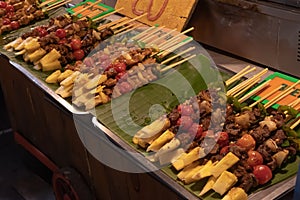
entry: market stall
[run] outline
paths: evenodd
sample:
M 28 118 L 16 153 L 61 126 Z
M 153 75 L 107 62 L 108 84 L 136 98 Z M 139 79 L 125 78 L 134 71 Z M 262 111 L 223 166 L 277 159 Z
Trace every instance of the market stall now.
M 204 48 L 195 48 L 197 42 L 185 35 L 194 28 L 188 28 L 181 33 L 159 26 L 147 26 L 135 21 L 147 16 L 143 13 L 134 18 L 118 16 L 111 21 L 109 13 L 93 13 L 94 21 L 101 23 L 96 25 L 85 19 L 92 16 L 81 16 L 75 20 L 67 15 L 65 9 L 60 9 L 50 16 L 51 20 L 47 20 L 32 25 L 33 29 L 24 29 L 21 37 L 19 32 L 6 35 L 1 52 L 1 85 L 7 104 L 13 129 L 16 133 L 16 140 L 53 171 L 53 184 L 57 199 L 118 199 L 163 199 L 167 198 L 182 199 L 221 199 L 233 185 L 244 190 L 236 193 L 243 195 L 247 192 L 250 199 L 256 199 L 260 196 L 278 197 L 293 188 L 299 161 L 296 144 L 298 140 L 297 135 L 286 135 L 283 142 L 288 142 L 287 146 L 281 146 L 269 154 L 275 157 L 264 157 L 265 167 L 271 159 L 275 164 L 270 177 L 261 181 L 257 176 L 253 179 L 260 182 L 260 186 L 253 184 L 246 190 L 241 176 L 234 175 L 232 169 L 233 163 L 218 174 L 231 175 L 232 179 L 227 178 L 226 182 L 232 180 L 232 184 L 225 187 L 222 183 L 208 192 L 202 191 L 209 177 L 220 177 L 211 172 L 198 180 L 181 173 L 190 169 L 206 167 L 207 160 L 199 159 L 200 153 L 193 157 L 189 153 L 200 150 L 196 143 L 200 144 L 205 136 L 191 138 L 191 144 L 197 145 L 182 150 L 172 146 L 172 152 L 180 152 L 190 156 L 170 162 L 175 156 L 165 157 L 155 154 L 178 134 L 181 126 L 185 132 L 189 131 L 194 120 L 196 127 L 201 126 L 208 135 L 209 126 L 204 125 L 206 117 L 212 113 L 226 112 L 226 99 L 218 98 L 218 106 L 204 112 L 200 119 L 192 119 L 188 118 L 194 111 L 185 108 L 193 98 L 203 99 L 199 103 L 209 109 L 210 96 L 204 102 L 201 91 L 213 92 L 217 90 L 232 99 L 231 105 L 240 106 L 234 117 L 241 115 L 242 99 L 251 107 L 251 103 L 261 101 L 266 95 L 259 92 L 268 88 L 267 94 L 275 90 L 274 96 L 286 97 L 297 88 L 298 79 L 274 73 L 265 80 L 267 69 L 259 71 L 244 82 L 242 77 L 254 70 L 247 67 L 238 78 L 233 76 L 233 72 L 214 64 Z M 141 131 L 147 135 L 147 127 L 153 131 L 159 127 L 161 116 L 168 116 L 172 124 L 160 129 L 150 141 L 138 135 Z M 287 116 L 291 116 L 289 130 L 296 129 L 298 124 L 297 110 L 298 103 L 282 111 Z M 270 130 L 269 124 L 274 122 L 265 122 L 262 113 L 256 116 L 258 120 L 268 125 L 259 125 L 255 122 L 249 122 L 254 130 L 261 128 Z M 272 106 L 276 109 L 283 98 L 275 100 L 265 98 L 263 111 Z M 275 89 L 270 87 L 276 78 L 281 78 L 286 86 L 285 94 L 275 84 Z M 69 9 L 70 15 L 77 15 L 86 10 L 83 5 L 79 13 L 76 6 Z M 260 141 L 254 136 L 258 144 L 275 139 L 268 135 Z M 241 144 L 243 139 L 232 136 L 231 144 Z M 278 162 L 275 155 L 279 152 L 285 156 Z M 216 117 L 219 125 L 225 123 L 223 117 Z M 217 159 L 222 164 L 227 152 Z M 177 122 L 181 115 L 189 122 Z M 69 70 L 70 74 L 60 80 L 60 76 Z M 283 125 L 275 125 L 274 135 Z M 89 2 L 88 9 L 99 2 Z M 285 105 L 298 100 L 292 97 Z M 256 87 L 251 95 L 244 93 Z M 221 192 L 218 188 L 223 186 L 226 190 Z M 255 144 L 250 149 L 260 149 Z M 257 87 L 260 81 L 267 82 Z M 234 157 L 237 162 L 244 159 Z M 157 140 L 161 135 L 163 142 Z M 178 115 L 175 121 L 172 116 Z M 221 155 L 219 148 L 216 154 Z M 223 147 L 230 145 L 228 141 Z M 212 159 L 208 152 L 208 160 Z M 94 64 L 100 60 L 100 65 Z M 238 131 L 245 131 L 243 127 Z M 288 154 L 292 159 L 287 159 Z

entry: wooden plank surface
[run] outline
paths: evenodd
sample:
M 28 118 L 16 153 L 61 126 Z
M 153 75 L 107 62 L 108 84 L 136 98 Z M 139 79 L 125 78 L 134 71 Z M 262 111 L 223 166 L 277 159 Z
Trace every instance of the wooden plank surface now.
M 172 29 L 176 27 L 179 32 L 184 28 L 188 21 L 198 1 L 199 0 L 184 0 L 186 1 L 178 0 L 130 0 L 126 1 L 122 0 L 118 0 L 116 4 L 116 9 L 123 7 L 124 9 L 120 11 L 120 13 L 133 18 L 141 15 L 147 12 L 147 15 L 138 20 L 149 25 L 156 25 L 154 24 L 164 25 L 168 28 Z

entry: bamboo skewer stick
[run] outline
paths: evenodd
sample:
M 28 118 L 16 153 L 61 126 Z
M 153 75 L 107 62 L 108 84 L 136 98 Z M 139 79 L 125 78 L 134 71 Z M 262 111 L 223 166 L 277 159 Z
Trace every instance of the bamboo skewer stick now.
M 152 29 L 151 32 L 149 32 L 143 35 L 143 36 L 138 39 L 135 40 L 140 41 L 141 41 L 145 39 L 150 35 L 151 35 L 156 32 L 158 31 L 156 31 L 157 29 L 161 30 L 161 29 L 166 27 L 164 26 L 160 26 L 162 27 L 155 27 L 155 29 Z
M 297 110 L 295 107 L 300 103 L 300 99 L 299 98 L 295 101 L 292 101 L 292 102 L 288 104 L 288 106 L 293 108 Z M 288 114 L 288 111 L 284 111 L 284 114 Z
M 241 104 L 243 102 L 252 96 L 266 87 L 270 85 L 270 81 L 272 80 L 269 80 L 267 81 L 256 88 L 244 96 L 238 100 Z
M 232 79 L 234 79 L 238 76 L 243 73 L 247 70 L 251 68 L 249 64 L 248 66 L 243 69 L 239 72 L 234 75 L 227 80 L 225 81 L 228 82 Z M 225 84 L 228 85 L 230 84 Z
M 195 49 L 195 47 L 191 47 L 187 49 L 171 57 L 167 59 L 162 62 L 161 63 L 161 64 L 165 64 L 178 57 L 186 53 Z
M 112 29 L 116 29 L 124 25 L 137 20 L 147 15 L 147 13 L 143 13 L 145 14 L 136 17 L 129 20 L 116 25 L 110 28 Z
M 244 81 L 228 91 L 227 90 L 227 94 L 226 92 L 227 96 L 230 96 L 234 94 L 243 88 L 250 82 L 257 77 L 260 77 L 260 79 L 262 75 L 263 76 L 268 70 L 267 68 L 263 70 L 257 74 L 250 78 L 245 81 Z
M 87 17 L 92 18 L 100 14 L 101 12 L 99 10 L 95 10 L 93 11 L 87 15 Z
M 291 129 L 293 129 L 297 127 L 300 123 L 300 117 L 295 123 L 290 126 Z
M 183 46 L 192 41 L 193 41 L 193 38 L 189 37 L 191 38 L 188 38 L 181 42 L 176 45 L 175 45 L 172 47 L 164 51 L 157 54 L 158 56 L 162 57 L 162 58 L 166 56 L 172 52 L 173 52 L 177 49 Z
M 248 70 L 249 69 L 247 68 L 251 66 L 246 66 L 248 67 L 244 68 L 245 69 L 241 71 L 237 74 L 232 77 L 226 81 L 225 82 L 225 83 L 227 86 L 231 84 L 244 76 L 249 73 L 256 70 L 256 67 L 252 68 Z
M 263 106 L 266 108 L 269 108 L 271 106 L 275 103 L 279 101 L 288 95 L 289 95 L 289 93 L 293 90 L 296 85 L 300 83 L 300 80 L 299 80 L 287 89 L 281 93 L 279 94 Z
M 280 85 L 279 87 L 278 87 L 269 93 L 265 95 L 258 100 L 251 104 L 249 107 L 253 107 L 264 100 L 276 93 L 281 87 Z
M 151 40 L 155 37 L 157 37 L 156 33 L 159 33 L 164 27 L 165 26 L 161 27 L 157 29 L 155 29 L 157 30 L 153 32 L 150 34 L 152 35 L 142 40 L 139 41 L 141 41 L 145 43 L 146 43 L 150 40 Z
M 49 11 L 56 8 L 68 3 L 72 1 L 73 0 L 68 0 L 55 4 L 53 4 L 45 9 L 47 11 Z
M 129 29 L 136 26 L 136 24 L 131 24 L 129 25 L 115 31 L 114 30 L 114 34 L 117 34 L 121 32 L 127 30 L 125 29 Z
M 155 43 L 163 39 L 165 39 L 163 38 L 168 36 L 166 35 L 172 35 L 170 34 L 176 31 L 177 31 L 176 27 L 175 29 L 173 29 L 164 33 L 162 33 L 164 34 L 160 36 L 152 41 L 147 45 L 151 46 L 155 44 Z
M 146 35 L 141 39 L 138 40 L 145 43 L 147 43 L 147 41 L 152 39 L 154 37 L 158 35 L 154 35 L 163 29 L 164 28 L 166 27 L 164 26 L 160 26 L 162 27 L 159 27 L 153 31 L 151 32 L 151 36 Z
M 195 27 L 192 27 L 178 34 L 169 40 L 166 41 L 162 43 L 158 46 L 161 50 L 165 45 L 166 44 L 172 41 L 173 40 L 175 40 L 187 33 L 195 29 L 193 28 Z
M 172 64 L 160 70 L 160 72 L 163 72 L 168 70 L 174 67 L 187 61 L 195 57 L 197 55 L 194 55 L 196 54 L 192 55 L 175 63 Z
M 137 24 L 135 25 L 131 28 L 127 29 L 129 30 L 124 31 L 121 33 L 119 34 L 124 34 L 137 28 L 143 25 L 141 24 Z M 128 27 L 127 26 L 127 28 L 128 28 Z
M 72 15 L 76 15 L 75 16 L 90 8 L 97 4 L 98 4 L 103 0 L 99 0 L 95 2 L 86 7 L 79 10 L 73 13 Z
M 97 29 L 98 31 L 102 30 L 106 28 L 114 25 L 128 19 L 128 17 L 124 17 L 119 19 L 106 24 L 104 24 L 98 27 Z
M 40 8 L 48 4 L 59 1 L 57 0 L 47 0 L 49 1 L 45 1 L 38 5 L 39 9 Z
M 150 31 L 151 31 L 156 28 L 158 27 L 155 26 L 151 26 L 153 27 L 150 27 L 147 29 L 138 34 L 131 38 L 133 40 L 143 37 L 144 37 L 144 35 Z
M 93 20 L 93 22 L 96 22 L 101 20 L 107 17 L 120 11 L 124 9 L 123 7 L 121 8 L 120 8 L 116 10 L 106 14 Z
M 291 102 L 288 106 L 293 107 L 297 106 L 300 102 L 300 98 L 299 98 L 295 101 Z
M 237 92 L 232 93 L 232 95 L 230 96 L 237 97 L 243 94 L 247 91 L 257 83 L 260 81 L 260 77 L 255 77 L 254 79 L 250 79 L 249 82 L 248 81 L 246 85 L 245 83 L 245 87 L 243 89 L 239 90 L 235 91 Z

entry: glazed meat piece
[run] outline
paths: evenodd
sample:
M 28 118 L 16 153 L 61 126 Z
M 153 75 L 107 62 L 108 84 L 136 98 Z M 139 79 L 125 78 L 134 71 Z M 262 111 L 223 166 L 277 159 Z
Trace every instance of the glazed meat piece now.
M 257 149 L 258 152 L 262 155 L 264 160 L 267 162 L 273 161 L 272 160 L 272 156 L 271 158 L 272 154 L 272 151 L 267 145 L 263 144 L 261 144 Z
M 272 138 L 276 143 L 277 145 L 281 145 L 287 137 L 282 129 L 276 131 L 275 135 L 272 136 Z
M 114 87 L 112 86 L 116 85 L 117 81 L 118 80 L 110 78 L 104 82 L 103 85 L 105 85 L 107 87 Z
M 241 178 L 239 181 L 240 183 L 239 187 L 241 187 L 246 192 L 248 192 L 252 187 L 256 187 L 258 184 L 258 182 L 255 176 L 253 175 L 255 174 L 249 173 L 245 173 Z
M 258 127 L 256 128 L 252 131 L 250 131 L 250 135 L 255 139 L 257 144 L 259 144 L 263 143 L 266 139 L 267 138 L 270 136 L 270 131 L 267 126 L 263 126 L 265 127 Z

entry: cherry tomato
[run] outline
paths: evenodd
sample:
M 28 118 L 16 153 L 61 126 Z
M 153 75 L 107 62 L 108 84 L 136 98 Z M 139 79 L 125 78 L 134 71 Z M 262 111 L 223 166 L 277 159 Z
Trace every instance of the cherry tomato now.
M 5 8 L 7 12 L 14 12 L 14 8 L 13 5 L 7 5 L 6 8 Z
M 55 33 L 55 35 L 61 39 L 65 37 L 66 37 L 66 31 L 63 29 L 57 29 Z
M 122 72 L 121 72 L 116 75 L 116 79 L 119 80 L 125 75 L 128 74 L 124 71 Z
M 248 134 L 244 134 L 240 139 L 239 138 L 236 144 L 241 147 L 245 148 L 246 150 L 250 150 L 255 148 L 256 142 L 252 136 Z
M 41 28 L 37 31 L 39 31 L 39 36 L 42 37 L 46 36 L 48 34 L 47 30 L 46 30 L 42 28 Z
M 180 125 L 184 130 L 188 130 L 191 126 L 193 123 L 192 118 L 188 116 L 180 116 L 182 117 L 177 120 L 177 125 Z
M 18 22 L 16 21 L 12 21 L 10 24 L 11 28 L 14 30 L 19 29 L 20 26 Z
M 126 71 L 126 64 L 124 63 L 116 63 L 115 65 L 114 63 L 114 68 L 118 73 Z
M 81 48 L 81 40 L 79 39 L 72 39 L 71 43 L 70 43 L 72 50 L 77 50 Z
M 85 55 L 83 50 L 81 49 L 79 49 L 73 52 L 73 56 L 74 56 L 76 60 L 82 60 L 83 59 Z
M 130 92 L 132 90 L 132 86 L 127 82 L 122 82 L 122 84 L 121 82 L 119 86 L 120 90 L 120 91 L 122 94 Z
M 7 3 L 4 1 L 0 1 L 0 8 L 6 8 L 7 7 Z
M 202 126 L 196 123 L 193 123 L 189 129 L 189 133 L 195 136 L 195 139 L 198 139 L 202 136 L 203 130 Z
M 225 146 L 221 148 L 220 153 L 222 155 L 226 155 L 229 151 L 229 146 Z
M 221 148 L 222 147 L 227 146 L 229 143 L 229 137 L 227 132 L 220 132 L 218 133 L 218 137 L 219 137 L 217 142 Z
M 247 162 L 251 167 L 255 167 L 254 166 L 263 164 L 263 159 L 262 155 L 259 152 L 251 150 L 249 152 L 248 150 L 248 154 L 247 152 L 248 156 Z
M 264 184 L 268 182 L 268 181 L 272 179 L 272 172 L 270 168 L 268 166 L 264 165 L 256 165 L 255 167 L 254 165 L 253 173 L 256 178 L 257 179 L 259 184 Z
M 178 106 L 178 110 L 180 114 L 181 112 L 181 115 L 188 116 L 189 116 L 193 113 L 193 109 L 191 105 L 186 105 L 182 104 Z
M 2 23 L 4 24 L 2 25 L 9 25 L 11 22 L 12 21 L 8 18 L 4 18 Z

